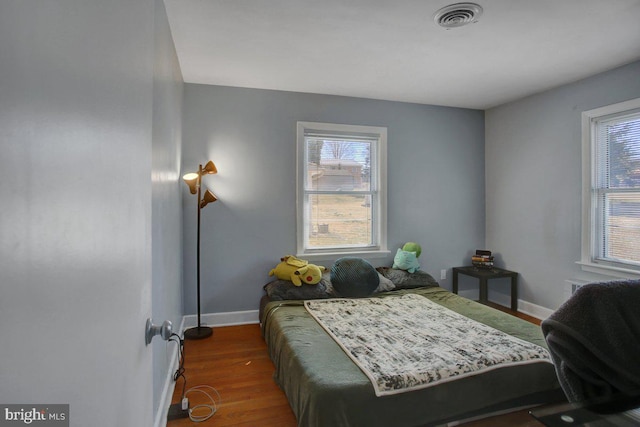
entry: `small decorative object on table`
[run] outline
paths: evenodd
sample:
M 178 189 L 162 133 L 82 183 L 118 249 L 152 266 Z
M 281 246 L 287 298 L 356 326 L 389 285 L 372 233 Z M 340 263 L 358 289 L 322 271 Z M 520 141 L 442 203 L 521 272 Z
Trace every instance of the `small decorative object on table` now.
M 472 256 L 472 265 L 479 268 L 491 269 L 493 266 L 493 259 L 492 252 L 488 250 L 476 250 L 476 254 Z

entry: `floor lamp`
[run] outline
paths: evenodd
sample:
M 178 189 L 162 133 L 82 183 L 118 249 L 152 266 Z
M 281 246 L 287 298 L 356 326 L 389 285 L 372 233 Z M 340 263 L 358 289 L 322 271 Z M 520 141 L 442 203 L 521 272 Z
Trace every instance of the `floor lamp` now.
M 213 331 L 212 328 L 201 325 L 200 267 L 200 227 L 201 209 L 210 203 L 214 202 L 218 199 L 210 190 L 206 190 L 204 196 L 201 195 L 201 181 L 203 175 L 212 174 L 216 174 L 217 170 L 215 165 L 211 160 L 203 167 L 200 163 L 198 173 L 189 173 L 184 175 L 183 179 L 188 186 L 191 194 L 197 194 L 197 287 L 197 327 L 190 328 L 184 331 L 184 338 L 193 340 L 206 338 L 212 335 Z

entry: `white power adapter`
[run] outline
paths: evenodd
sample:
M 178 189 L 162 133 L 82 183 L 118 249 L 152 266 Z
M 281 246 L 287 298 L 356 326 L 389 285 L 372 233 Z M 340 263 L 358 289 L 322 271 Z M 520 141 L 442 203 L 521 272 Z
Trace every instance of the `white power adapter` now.
M 187 397 L 185 397 L 182 399 L 181 408 L 183 410 L 188 410 L 189 408 L 189 402 Z

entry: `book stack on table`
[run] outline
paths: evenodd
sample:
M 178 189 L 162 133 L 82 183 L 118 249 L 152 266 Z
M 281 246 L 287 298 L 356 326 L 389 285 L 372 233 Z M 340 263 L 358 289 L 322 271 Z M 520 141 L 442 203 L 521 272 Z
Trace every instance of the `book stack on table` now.
M 492 252 L 487 250 L 476 250 L 476 254 L 472 256 L 472 265 L 479 268 L 485 268 L 489 269 L 493 267 L 493 259 Z

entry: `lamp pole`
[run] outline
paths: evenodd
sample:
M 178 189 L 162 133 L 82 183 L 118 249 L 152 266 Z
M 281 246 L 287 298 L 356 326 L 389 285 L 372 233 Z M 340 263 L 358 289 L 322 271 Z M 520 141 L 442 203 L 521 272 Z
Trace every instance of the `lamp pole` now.
M 189 339 L 193 340 L 206 338 L 212 335 L 213 331 L 212 328 L 205 326 L 201 326 L 201 312 L 200 279 L 200 235 L 201 213 L 201 181 L 203 173 L 203 168 L 200 163 L 196 185 L 197 187 L 197 327 L 192 328 L 185 330 L 184 335 L 185 339 Z

